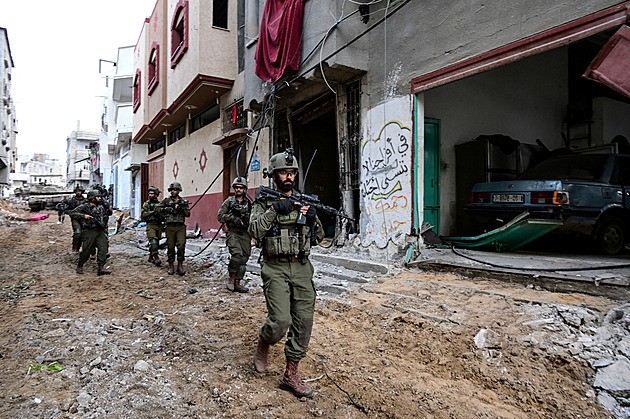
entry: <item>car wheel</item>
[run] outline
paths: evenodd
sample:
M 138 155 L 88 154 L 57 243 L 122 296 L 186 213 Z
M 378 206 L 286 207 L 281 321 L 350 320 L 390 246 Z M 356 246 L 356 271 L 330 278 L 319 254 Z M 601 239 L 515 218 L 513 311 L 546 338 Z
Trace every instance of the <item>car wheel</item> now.
M 602 253 L 612 255 L 617 254 L 623 250 L 625 246 L 626 236 L 626 225 L 619 217 L 610 216 L 601 220 L 595 228 L 594 237 L 597 246 Z

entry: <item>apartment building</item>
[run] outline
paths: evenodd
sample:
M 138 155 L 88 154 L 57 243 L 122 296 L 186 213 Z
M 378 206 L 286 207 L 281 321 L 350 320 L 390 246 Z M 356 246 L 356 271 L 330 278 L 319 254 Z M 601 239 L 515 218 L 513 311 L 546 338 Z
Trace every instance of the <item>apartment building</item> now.
M 71 132 L 67 139 L 66 160 L 67 164 L 66 171 L 66 180 L 68 188 L 73 188 L 77 186 L 81 186 L 87 190 L 90 185 L 94 183 L 92 176 L 95 167 L 98 167 L 98 147 L 99 133 L 94 132 L 80 131 L 80 126 L 77 121 L 77 130 Z
M 6 196 L 11 178 L 11 174 L 16 172 L 17 151 L 16 144 L 17 126 L 16 111 L 11 92 L 11 82 L 14 63 L 11 52 L 7 30 L 0 26 L 0 133 L 0 196 Z
M 177 181 L 184 187 L 182 194 L 194 207 L 187 228 L 199 228 L 204 236 L 209 237 L 219 226 L 215 215 L 223 200 L 230 192 L 229 182 L 237 174 L 236 151 L 247 135 L 247 115 L 243 111 L 243 76 L 239 68 L 239 46 L 244 41 L 239 35 L 239 23 L 244 15 L 242 9 L 243 2 L 229 2 L 225 0 L 158 0 L 150 17 L 144 22 L 134 54 L 133 103 L 133 142 L 147 147 L 146 163 L 141 164 L 141 194 L 144 200 L 149 186 L 157 186 L 166 196 L 169 183 Z M 238 169 L 242 174 L 251 150 L 243 148 L 239 156 Z
M 607 145 L 618 134 L 630 138 L 627 56 L 629 2 L 602 0 L 549 2 L 537 1 L 444 2 L 400 0 L 396 1 L 348 2 L 342 0 L 300 1 L 259 0 L 247 3 L 244 20 L 246 33 L 244 104 L 253 113 L 273 107 L 274 118 L 257 148 L 275 153 L 290 145 L 298 152 L 305 192 L 319 194 L 326 205 L 341 206 L 358 221 L 355 227 L 362 245 L 383 248 L 390 243 L 399 248 L 418 235 L 424 222 L 433 225 L 436 233 L 459 234 L 466 221 L 459 210 L 468 200 L 472 182 L 490 180 L 500 174 L 515 176 L 520 168 L 518 153 L 498 150 L 507 156 L 494 164 L 483 150 L 488 137 L 498 134 L 515 141 L 523 150 L 574 150 Z M 473 154 L 461 146 L 472 141 L 481 144 Z M 327 219 L 328 234 L 340 228 Z M 264 182 L 253 173 L 250 183 Z

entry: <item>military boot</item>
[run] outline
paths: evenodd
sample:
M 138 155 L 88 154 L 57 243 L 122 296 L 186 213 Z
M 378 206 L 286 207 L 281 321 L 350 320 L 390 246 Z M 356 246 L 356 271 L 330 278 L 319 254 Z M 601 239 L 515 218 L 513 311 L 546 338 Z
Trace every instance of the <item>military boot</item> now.
M 183 267 L 183 262 L 178 262 L 177 267 L 177 274 L 181 276 L 185 275 L 186 272 Z
M 229 291 L 234 292 L 235 288 L 235 273 L 229 273 L 228 279 L 227 280 L 226 287 Z
M 306 385 L 302 381 L 297 375 L 298 366 L 299 362 L 290 360 L 287 359 L 286 367 L 283 378 L 280 385 L 281 389 L 292 392 L 296 397 L 304 397 L 311 398 L 314 392 Z
M 79 263 L 78 262 L 76 269 L 76 273 L 78 274 L 82 274 L 84 273 L 83 268 L 83 264 Z
M 258 341 L 256 349 L 254 354 L 253 361 L 253 365 L 256 372 L 262 373 L 266 371 L 267 359 L 270 345 L 262 340 L 259 336 Z
M 156 253 L 154 256 L 154 263 L 157 267 L 161 266 L 161 262 L 162 263 L 159 257 L 159 254 Z
M 241 284 L 239 279 L 235 279 L 234 282 L 234 291 L 241 293 L 247 293 L 249 290 L 246 286 L 242 285 Z
M 104 275 L 108 275 L 112 273 L 110 270 L 106 270 L 103 265 L 98 265 L 97 275 L 100 276 Z
M 174 264 L 174 262 L 169 262 L 169 268 L 167 273 L 170 275 L 174 275 L 175 271 Z
M 154 254 L 153 256 L 151 253 L 148 259 L 148 262 L 154 264 L 155 262 Z

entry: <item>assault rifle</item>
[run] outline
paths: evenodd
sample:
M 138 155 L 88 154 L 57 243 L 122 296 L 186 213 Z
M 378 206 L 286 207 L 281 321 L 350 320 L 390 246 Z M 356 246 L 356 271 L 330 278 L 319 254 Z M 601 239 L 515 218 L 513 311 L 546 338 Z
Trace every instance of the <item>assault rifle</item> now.
M 321 203 L 316 195 L 298 194 L 300 195 L 288 195 L 270 188 L 264 186 L 260 186 L 255 199 L 269 199 L 269 198 L 277 200 L 282 199 L 287 199 L 293 202 L 297 202 L 299 206 L 309 206 L 313 207 L 318 211 L 330 216 L 339 217 L 352 221 L 354 221 L 354 219 L 348 216 L 341 211 L 329 206 L 327 206 Z M 306 217 L 300 212 L 297 220 L 297 224 L 302 225 L 306 225 Z
M 89 203 L 85 208 L 86 213 L 92 217 L 92 219 L 85 221 L 91 225 L 95 224 L 104 230 L 108 230 L 107 229 L 98 217 L 94 215 L 89 207 Z
M 241 213 L 240 211 L 236 210 L 237 209 L 233 206 L 230 210 L 230 214 L 239 218 L 242 224 L 242 226 L 246 231 L 249 225 L 249 219 L 248 214 Z
M 188 207 L 190 201 L 184 200 L 183 199 L 176 202 L 170 202 L 172 203 L 167 206 L 168 207 L 172 208 L 172 214 L 175 215 L 177 214 L 177 211 L 179 207 Z

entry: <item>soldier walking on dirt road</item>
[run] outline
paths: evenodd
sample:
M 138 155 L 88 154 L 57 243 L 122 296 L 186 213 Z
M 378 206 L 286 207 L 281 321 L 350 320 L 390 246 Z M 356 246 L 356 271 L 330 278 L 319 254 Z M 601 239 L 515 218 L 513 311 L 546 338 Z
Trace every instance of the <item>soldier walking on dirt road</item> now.
M 297 375 L 299 361 L 305 357 L 312 331 L 316 293 L 312 279 L 314 271 L 313 266 L 308 258 L 311 246 L 320 243 L 324 236 L 324 231 L 313 207 L 298 205 L 300 193 L 294 187 L 298 170 L 298 164 L 290 149 L 285 152 L 273 155 L 270 160 L 268 171 L 278 190 L 284 194 L 296 197 L 296 201 L 289 199 L 258 199 L 254 202 L 250 221 L 249 234 L 262 244 L 262 253 L 261 274 L 267 309 L 267 317 L 259 332 L 258 342 L 253 359 L 254 370 L 263 373 L 266 369 L 269 346 L 278 342 L 287 334 L 284 350 L 286 358 L 286 367 L 280 388 L 291 392 L 298 397 L 312 397 L 313 392 Z M 301 214 L 306 218 L 306 223 L 301 223 L 297 220 Z
M 76 186 L 74 190 L 75 196 L 72 197 L 65 201 L 65 207 L 64 212 L 70 216 L 71 212 L 80 205 L 86 202 L 83 194 L 85 190 L 80 186 Z M 71 222 L 73 231 L 72 246 L 72 252 L 79 252 L 82 242 L 81 223 L 77 220 L 71 217 Z
M 141 214 L 142 219 L 146 222 L 146 232 L 149 243 L 150 256 L 148 261 L 155 264 L 157 267 L 161 266 L 161 262 L 158 251 L 159 249 L 159 241 L 162 235 L 163 228 L 165 217 L 156 210 L 159 203 L 158 197 L 160 193 L 160 191 L 157 187 L 153 186 L 148 189 L 148 200 L 143 204 Z
M 80 223 L 83 237 L 82 250 L 80 253 L 76 273 L 83 274 L 83 267 L 93 251 L 98 250 L 97 259 L 98 270 L 97 275 L 106 275 L 112 272 L 105 269 L 105 265 L 108 255 L 108 238 L 107 225 L 109 216 L 113 214 L 110 209 L 102 205 L 102 197 L 100 191 L 96 190 L 90 190 L 87 195 L 87 202 L 80 205 L 73 210 L 70 214 L 73 221 L 75 220 Z
M 247 195 L 247 180 L 242 177 L 238 177 L 233 180 L 232 186 L 235 192 L 235 195 L 226 199 L 221 206 L 218 212 L 218 221 L 225 224 L 227 228 L 226 237 L 226 241 L 231 257 L 228 266 L 228 277 L 226 287 L 229 291 L 243 293 L 248 292 L 248 288 L 241 284 L 246 271 L 246 264 L 251 254 L 251 237 L 247 231 L 251 212 L 251 203 Z
M 183 191 L 180 182 L 172 182 L 168 188 L 170 196 L 159 203 L 157 207 L 157 211 L 165 216 L 166 225 L 165 230 L 168 250 L 167 254 L 169 266 L 168 271 L 169 276 L 175 274 L 174 264 L 175 258 L 177 255 L 177 272 L 180 276 L 185 274 L 183 263 L 185 256 L 186 232 L 185 218 L 190 216 L 189 202 L 178 196 Z

